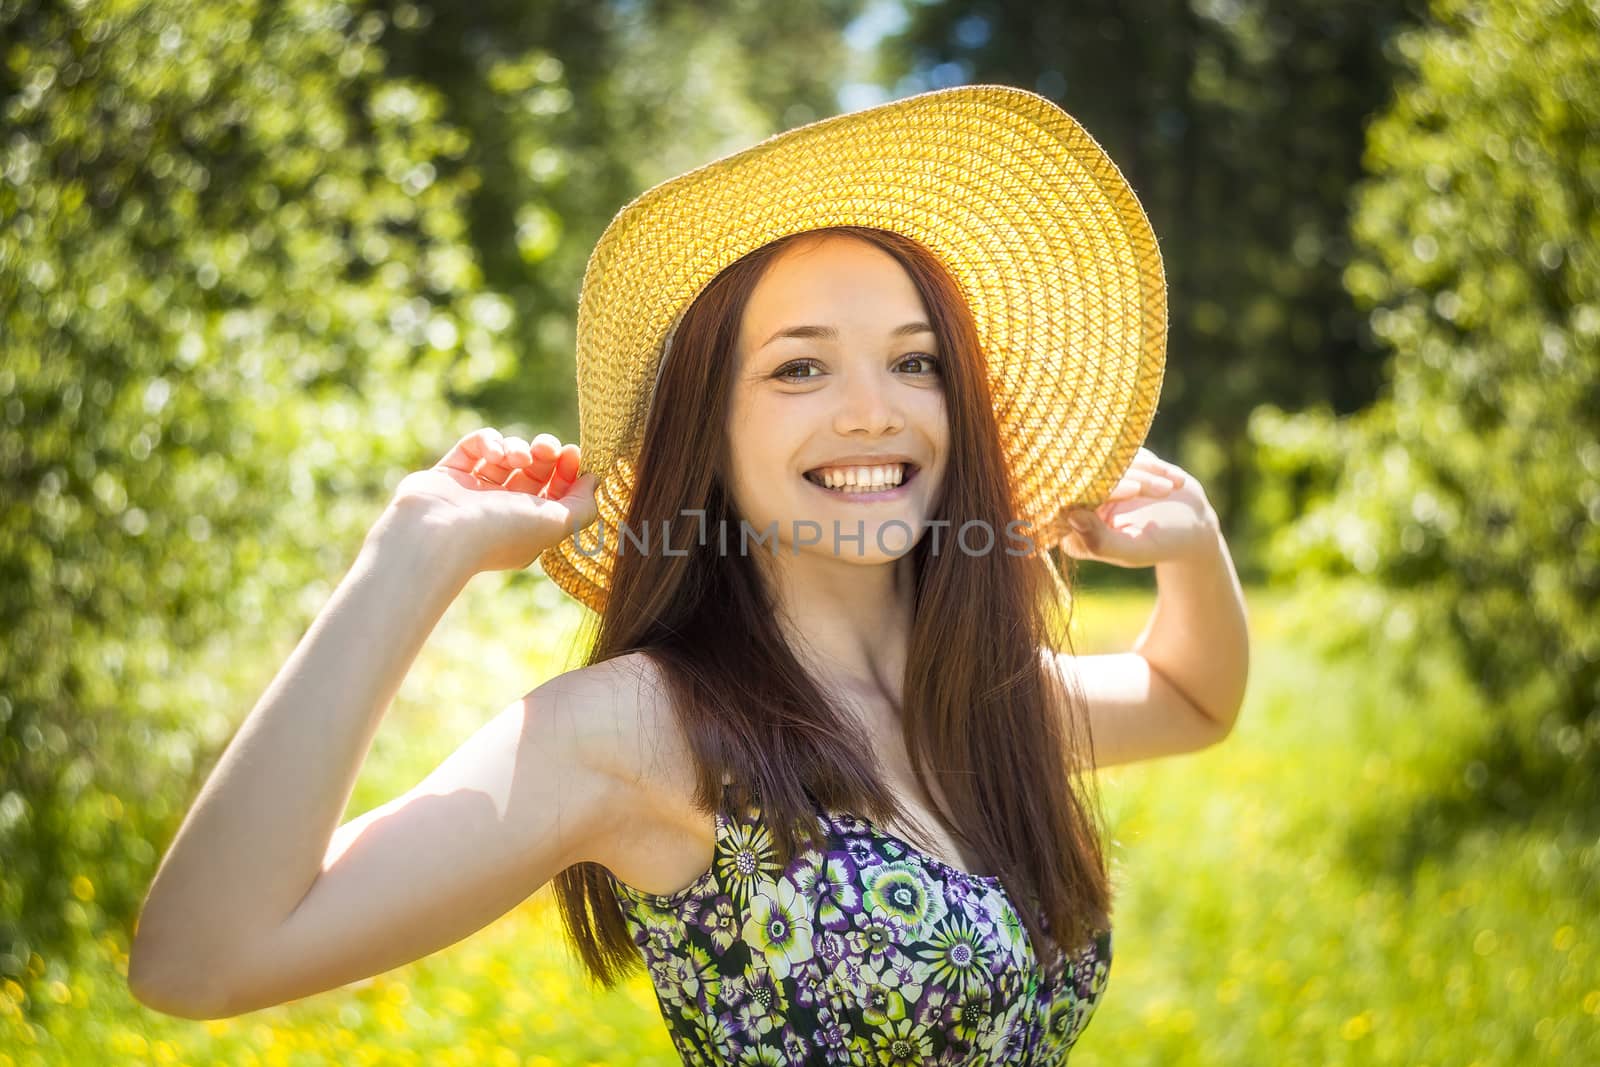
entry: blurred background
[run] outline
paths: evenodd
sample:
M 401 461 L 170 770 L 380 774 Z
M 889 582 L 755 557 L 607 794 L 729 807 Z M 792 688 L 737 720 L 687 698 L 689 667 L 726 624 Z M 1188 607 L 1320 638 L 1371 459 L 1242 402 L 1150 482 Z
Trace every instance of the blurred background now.
M 1149 445 L 1199 477 L 1220 513 L 1251 602 L 1252 670 L 1246 709 L 1230 740 L 1200 754 L 1103 771 L 1120 896 L 1109 995 L 1073 1053 L 1074 1064 L 1600 1064 L 1600 35 L 1596 0 L 1083 0 L 1057 4 L 899 0 L 493 0 L 467 5 L 316 0 L 0 0 L 0 1063 L 676 1063 L 645 979 L 603 996 L 584 987 L 542 889 L 499 922 L 433 957 L 353 986 L 233 1020 L 193 1023 L 147 1011 L 126 993 L 126 945 L 154 869 L 211 765 L 344 573 L 394 483 L 479 425 L 577 439 L 572 354 L 576 299 L 587 254 L 616 209 L 650 185 L 791 126 L 928 89 L 976 81 L 1015 84 L 1057 100 L 1105 146 L 1139 193 L 1160 240 L 1172 293 L 1169 370 Z M 477 577 L 426 647 L 363 767 L 350 817 L 407 790 L 498 708 L 572 663 L 577 607 L 536 571 Z M 1151 609 L 1151 575 L 1084 565 L 1074 624 L 1080 651 L 1127 649 Z

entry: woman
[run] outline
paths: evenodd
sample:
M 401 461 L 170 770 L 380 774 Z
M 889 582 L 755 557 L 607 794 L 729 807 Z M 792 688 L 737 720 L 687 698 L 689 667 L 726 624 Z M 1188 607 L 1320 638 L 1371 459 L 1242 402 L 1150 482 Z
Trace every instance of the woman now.
M 1090 791 L 1094 767 L 1198 749 L 1227 735 L 1242 699 L 1247 654 L 1242 599 L 1214 514 L 1195 480 L 1139 447 L 1154 410 L 1166 337 L 1159 260 L 1138 203 L 1104 155 L 1055 105 L 1020 90 L 980 85 L 933 93 L 802 127 L 659 186 L 623 209 L 594 250 L 580 300 L 578 364 L 583 447 L 480 430 L 402 482 L 340 587 L 222 757 L 164 860 L 142 914 L 129 979 L 146 1004 L 193 1018 L 233 1014 L 342 985 L 451 945 L 551 881 L 581 959 L 603 985 L 643 962 L 686 1062 L 1061 1062 L 1101 998 L 1109 966 L 1111 893 Z M 371 735 L 426 635 L 473 572 L 526 567 L 537 556 L 553 581 L 598 612 L 588 664 L 541 685 L 498 715 L 411 792 L 338 826 Z M 1062 587 L 1043 551 L 1058 541 L 1070 557 L 1158 568 L 1159 604 L 1135 652 L 1084 658 L 1063 650 Z

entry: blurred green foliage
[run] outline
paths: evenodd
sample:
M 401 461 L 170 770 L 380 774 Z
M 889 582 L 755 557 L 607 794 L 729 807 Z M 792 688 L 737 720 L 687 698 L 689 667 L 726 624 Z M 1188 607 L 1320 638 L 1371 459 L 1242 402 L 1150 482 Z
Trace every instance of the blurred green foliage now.
M 507 301 L 483 288 L 463 211 L 472 173 L 456 165 L 468 143 L 428 86 L 384 74 L 380 19 L 324 2 L 187 4 L 176 0 L 132 5 L 7 5 L 0 20 L 5 84 L 0 226 L 0 446 L 3 644 L 0 648 L 0 852 L 7 858 L 0 900 L 0 976 L 18 976 L 71 935 L 130 920 L 205 756 L 232 731 L 234 706 L 224 683 L 239 660 L 253 668 L 263 635 L 320 604 L 390 485 L 466 422 L 450 397 L 510 365 Z
M 1268 558 L 1276 575 L 1306 590 L 1308 634 L 1407 666 L 1408 692 L 1426 693 L 1428 662 L 1442 653 L 1474 679 L 1498 726 L 1469 772 L 1487 805 L 1518 814 L 1550 796 L 1595 809 L 1600 748 L 1600 353 L 1600 6 L 1589 2 L 1439 1 L 1433 26 L 1398 41 L 1415 72 L 1370 130 L 1367 180 L 1358 192 L 1353 226 L 1361 253 L 1346 271 L 1346 284 L 1392 352 L 1382 397 L 1368 409 L 1343 419 L 1324 409 L 1293 416 L 1264 405 L 1251 421 L 1268 487 L 1257 503 L 1265 526 L 1280 528 Z

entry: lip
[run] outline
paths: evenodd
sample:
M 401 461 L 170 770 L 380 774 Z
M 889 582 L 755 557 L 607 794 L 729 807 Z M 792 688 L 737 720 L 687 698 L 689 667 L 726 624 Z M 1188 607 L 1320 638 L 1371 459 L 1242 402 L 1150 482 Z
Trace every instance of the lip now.
M 831 500 L 847 503 L 859 503 L 863 504 L 898 500 L 908 495 L 910 485 L 921 472 L 921 468 L 902 460 L 908 463 L 909 470 L 901 484 L 885 490 L 867 493 L 845 493 L 828 489 L 802 476 L 802 480 L 808 485 Z
M 839 457 L 814 466 L 810 471 L 829 466 L 835 467 L 850 466 L 873 466 L 899 464 L 914 467 L 921 466 L 910 457 L 902 454 L 857 454 Z

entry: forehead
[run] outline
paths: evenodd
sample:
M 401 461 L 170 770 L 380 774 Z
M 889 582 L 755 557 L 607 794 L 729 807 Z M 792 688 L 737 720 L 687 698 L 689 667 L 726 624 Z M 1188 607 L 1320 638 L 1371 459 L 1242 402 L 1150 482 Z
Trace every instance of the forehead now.
M 925 311 L 920 295 L 906 270 L 887 251 L 860 239 L 833 235 L 799 240 L 781 250 L 755 286 L 744 310 L 739 335 L 739 350 L 745 354 L 764 343 L 776 330 L 799 325 L 834 325 L 842 330 L 875 328 L 879 324 L 896 325 Z

